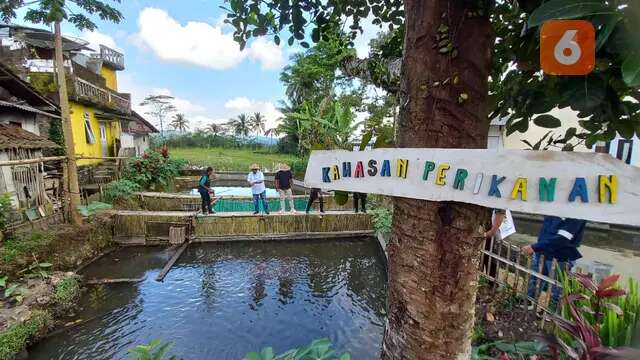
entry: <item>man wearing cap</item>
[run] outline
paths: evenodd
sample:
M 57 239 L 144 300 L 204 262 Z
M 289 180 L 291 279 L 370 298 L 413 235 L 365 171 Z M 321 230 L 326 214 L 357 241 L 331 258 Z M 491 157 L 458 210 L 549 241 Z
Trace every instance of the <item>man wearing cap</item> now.
M 280 197 L 280 207 L 281 205 L 280 213 L 284 213 L 286 204 L 284 200 L 288 198 L 292 214 L 296 212 L 294 205 L 294 200 L 291 185 L 293 181 L 293 175 L 290 168 L 287 164 L 280 164 L 279 169 L 275 176 L 275 185 L 276 189 L 279 193 Z
M 251 172 L 247 175 L 247 180 L 251 186 L 252 190 L 254 206 L 254 215 L 259 214 L 259 200 L 261 200 L 263 205 L 264 212 L 268 215 L 269 214 L 268 203 L 266 197 L 266 188 L 264 182 L 264 174 L 259 170 L 259 166 L 256 164 L 251 165 Z

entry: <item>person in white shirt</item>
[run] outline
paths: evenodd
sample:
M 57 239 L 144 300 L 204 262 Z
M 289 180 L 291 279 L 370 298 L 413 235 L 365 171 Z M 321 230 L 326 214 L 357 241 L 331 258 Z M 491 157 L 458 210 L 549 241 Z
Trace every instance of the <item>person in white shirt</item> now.
M 264 175 L 257 164 L 253 164 L 251 167 L 251 172 L 247 175 L 247 180 L 251 186 L 252 190 L 254 206 L 254 215 L 259 214 L 259 202 L 262 201 L 264 211 L 268 216 L 269 212 L 268 203 L 266 197 L 266 188 L 264 182 Z

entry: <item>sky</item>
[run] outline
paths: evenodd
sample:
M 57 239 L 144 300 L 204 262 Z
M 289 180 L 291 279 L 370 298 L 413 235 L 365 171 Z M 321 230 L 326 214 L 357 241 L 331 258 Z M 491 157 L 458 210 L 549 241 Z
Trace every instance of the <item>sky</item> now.
M 118 91 L 132 94 L 133 108 L 142 114 L 146 111 L 138 105 L 148 94 L 167 94 L 175 97 L 174 105 L 191 121 L 191 129 L 202 128 L 211 123 L 222 123 L 242 113 L 260 112 L 267 117 L 267 128 L 275 127 L 281 114 L 277 109 L 278 100 L 285 99 L 284 89 L 279 80 L 279 75 L 293 53 L 302 51 L 298 44 L 291 47 L 287 45 L 276 46 L 270 37 L 251 39 L 244 51 L 240 51 L 239 45 L 232 40 L 233 29 L 222 22 L 227 12 L 219 7 L 224 4 L 224 0 L 125 0 L 120 3 L 112 2 L 124 15 L 124 19 L 119 25 L 94 19 L 99 28 L 93 32 L 80 32 L 69 24 L 63 24 L 63 33 L 86 39 L 94 50 L 98 50 L 98 45 L 103 44 L 123 52 L 125 56 L 125 70 L 118 73 Z M 360 57 L 364 57 L 368 52 L 368 42 L 380 30 L 369 23 L 354 45 Z M 22 23 L 20 13 L 17 22 Z

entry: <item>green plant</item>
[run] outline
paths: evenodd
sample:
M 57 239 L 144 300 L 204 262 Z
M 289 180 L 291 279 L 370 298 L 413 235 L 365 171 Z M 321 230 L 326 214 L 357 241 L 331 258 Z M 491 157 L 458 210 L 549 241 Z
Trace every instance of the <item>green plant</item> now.
M 43 262 L 39 262 L 34 255 L 34 260 L 30 266 L 20 271 L 19 273 L 26 273 L 26 277 L 32 278 L 37 277 L 41 277 L 39 278 L 45 279 L 49 277 L 49 273 L 48 273 L 50 269 L 53 265 L 51 263 Z
M 129 350 L 132 360 L 162 360 L 166 359 L 170 360 L 179 359 L 175 356 L 166 354 L 172 343 L 163 343 L 162 341 L 155 339 L 157 340 L 152 340 L 149 344 L 139 345 L 134 348 Z
M 349 197 L 347 192 L 339 191 L 335 191 L 334 194 L 334 196 L 336 203 L 337 204 L 341 206 L 345 205 L 348 201 Z
M 107 185 L 104 190 L 104 200 L 109 203 L 113 203 L 128 198 L 135 192 L 140 191 L 140 185 L 132 181 L 125 179 L 112 182 Z
M 488 343 L 473 347 L 471 359 L 474 360 L 495 360 L 497 357 L 490 355 L 494 352 L 498 352 L 503 354 L 501 359 L 528 359 L 546 352 L 546 345 L 543 343 L 538 341 L 516 342 L 497 341 Z
M 21 234 L 13 237 L 4 242 L 0 248 L 0 259 L 6 263 L 12 263 L 17 258 L 21 256 L 29 256 L 32 252 L 49 244 L 54 238 L 51 233 L 42 231 L 32 231 L 32 232 Z
M 384 208 L 376 208 L 369 211 L 373 221 L 373 225 L 376 231 L 383 234 L 390 234 L 392 227 L 392 217 L 393 213 L 390 209 Z
M 43 332 L 43 330 L 50 326 L 53 321 L 51 314 L 46 311 L 38 310 L 34 310 L 31 315 L 30 319 L 22 323 L 14 325 L 4 331 L 0 332 L 0 360 L 7 360 L 14 359 L 17 354 L 28 345 L 31 340 Z
M 85 217 L 90 217 L 94 215 L 98 210 L 102 210 L 111 209 L 113 205 L 109 204 L 100 202 L 91 202 L 91 203 L 87 205 L 83 205 L 79 206 L 79 210 L 82 216 Z
M 580 309 L 585 320 L 597 330 L 603 345 L 612 347 L 631 346 L 633 342 L 640 334 L 640 297 L 638 293 L 638 282 L 633 279 L 629 279 L 628 290 L 620 289 L 618 283 L 620 275 L 613 275 L 604 279 L 598 286 L 587 276 L 580 274 L 561 275 L 564 292 L 575 296 L 572 299 L 576 306 Z M 569 320 L 573 318 L 571 302 L 563 306 L 561 313 L 562 317 Z
M 8 193 L 3 193 L 5 194 L 0 194 L 0 233 L 4 233 L 11 219 L 11 214 L 13 210 L 13 205 L 12 207 L 11 199 Z
M 63 279 L 56 285 L 52 299 L 55 304 L 60 307 L 60 311 L 65 311 L 71 309 L 76 303 L 80 296 L 80 285 L 77 276 L 68 276 Z
M 166 189 L 173 178 L 179 175 L 179 170 L 185 166 L 184 160 L 165 157 L 160 153 L 155 151 L 148 151 L 141 157 L 135 158 L 129 162 L 125 171 L 125 179 L 137 184 L 143 189 L 147 190 L 160 191 Z
M 561 312 L 561 316 L 554 314 L 549 315 L 550 319 L 559 329 L 552 333 L 548 333 L 538 337 L 548 345 L 553 359 L 563 356 L 568 359 L 576 360 L 609 359 L 635 359 L 640 357 L 640 352 L 629 348 L 607 346 L 604 342 L 611 339 L 602 336 L 603 320 L 607 311 L 611 310 L 620 317 L 624 315 L 623 310 L 613 301 L 626 293 L 616 285 L 620 275 L 613 275 L 603 279 L 598 286 L 587 275 L 572 273 L 568 275 L 560 274 L 565 293 L 564 302 Z M 617 331 L 612 338 L 619 339 Z
M 330 349 L 332 345 L 328 339 L 324 338 L 313 341 L 304 347 L 292 349 L 279 355 L 275 355 L 271 347 L 264 348 L 261 352 L 250 352 L 245 355 L 244 360 L 349 360 L 350 356 L 348 352 L 339 357 L 334 355 L 334 350 Z
M 23 301 L 23 296 L 20 291 L 18 284 L 12 284 L 8 282 L 8 276 L 0 277 L 0 288 L 3 292 L 2 294 L 5 299 L 12 298 L 10 297 L 15 297 L 15 300 L 19 303 Z

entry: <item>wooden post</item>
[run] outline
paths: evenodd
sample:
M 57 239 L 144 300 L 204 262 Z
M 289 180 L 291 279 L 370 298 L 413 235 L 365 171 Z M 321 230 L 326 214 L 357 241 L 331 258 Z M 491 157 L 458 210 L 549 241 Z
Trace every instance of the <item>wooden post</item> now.
M 186 227 L 170 227 L 169 232 L 169 243 L 173 245 L 180 244 L 181 244 L 185 241 L 186 237 Z
M 68 185 L 69 202 L 68 203 L 71 223 L 79 226 L 82 222 L 82 217 L 79 212 L 80 200 L 80 194 L 73 136 L 72 126 L 70 116 L 70 109 L 69 104 L 62 46 L 62 39 L 60 21 L 55 21 L 54 25 L 55 31 L 55 61 L 59 90 L 59 100 L 61 111 L 61 121 L 63 130 L 68 169 L 66 182 Z

